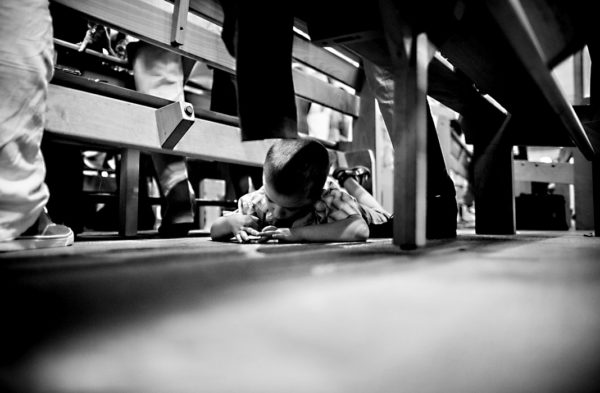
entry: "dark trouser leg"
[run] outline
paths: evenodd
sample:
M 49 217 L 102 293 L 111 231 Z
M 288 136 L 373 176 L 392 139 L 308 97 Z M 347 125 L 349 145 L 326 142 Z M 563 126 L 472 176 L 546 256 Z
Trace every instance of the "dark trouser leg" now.
M 227 30 L 223 31 L 223 38 L 228 48 L 236 58 L 237 99 L 242 135 L 242 140 L 254 140 L 272 138 L 297 138 L 297 122 L 294 89 L 291 69 L 293 33 L 293 12 L 286 3 L 273 0 L 262 2 L 251 2 L 241 1 L 233 6 L 225 6 Z M 232 17 L 235 18 L 235 33 L 231 33 Z
M 231 74 L 225 71 L 218 69 L 214 69 L 213 74 L 213 80 L 211 94 L 210 110 L 232 116 L 238 116 L 237 101 L 237 96 L 235 84 L 235 77 Z

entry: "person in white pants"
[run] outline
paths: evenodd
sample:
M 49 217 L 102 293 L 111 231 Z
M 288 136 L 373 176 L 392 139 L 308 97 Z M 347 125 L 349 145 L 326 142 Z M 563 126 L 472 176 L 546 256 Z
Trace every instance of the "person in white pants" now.
M 143 93 L 157 96 L 174 101 L 180 101 L 184 99 L 184 89 L 185 79 L 192 67 L 193 63 L 185 63 L 181 55 L 143 42 L 130 43 L 135 47 L 131 53 L 136 90 Z M 188 176 L 185 157 L 156 153 L 151 153 L 152 158 L 161 190 L 165 197 L 166 203 L 159 232 L 164 237 L 174 237 L 185 236 L 193 226 L 194 220 L 194 203 L 195 197 Z
M 48 8 L 48 0 L 3 0 L 0 9 L 0 251 L 6 251 L 33 248 L 67 246 L 73 244 L 74 236 L 70 228 L 52 223 L 45 210 L 45 206 L 49 198 L 49 191 L 45 184 L 45 167 L 40 147 L 44 128 L 48 83 L 53 73 L 53 39 L 51 18 Z

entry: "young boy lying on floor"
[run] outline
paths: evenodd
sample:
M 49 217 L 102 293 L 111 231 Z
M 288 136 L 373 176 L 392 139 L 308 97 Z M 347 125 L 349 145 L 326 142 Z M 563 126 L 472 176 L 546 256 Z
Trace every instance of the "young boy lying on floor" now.
M 322 144 L 313 140 L 294 139 L 276 141 L 267 152 L 263 170 L 263 187 L 240 198 L 237 210 L 216 220 L 211 228 L 211 239 L 216 240 L 229 240 L 233 238 L 242 243 L 251 242 L 263 242 L 273 239 L 288 242 L 321 242 L 364 241 L 370 236 L 370 226 L 388 226 L 391 215 L 385 211 L 369 193 L 361 187 L 354 177 L 352 171 L 337 171 L 338 179 L 354 196 L 345 191 L 332 179 L 328 177 L 330 166 L 328 152 Z

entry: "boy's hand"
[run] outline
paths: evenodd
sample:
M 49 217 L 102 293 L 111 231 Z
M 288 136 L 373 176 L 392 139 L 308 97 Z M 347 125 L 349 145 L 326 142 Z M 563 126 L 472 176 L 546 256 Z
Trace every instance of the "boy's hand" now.
M 282 242 L 297 242 L 302 240 L 296 236 L 294 236 L 290 228 L 278 228 L 274 226 L 266 226 L 259 235 L 263 237 L 262 241 L 266 241 L 270 239 L 274 239 L 278 240 Z
M 234 237 L 238 242 L 242 243 L 246 243 L 255 240 L 260 239 L 260 233 L 258 230 L 258 218 L 254 216 L 248 215 L 237 214 L 230 216 L 231 233 L 233 233 Z

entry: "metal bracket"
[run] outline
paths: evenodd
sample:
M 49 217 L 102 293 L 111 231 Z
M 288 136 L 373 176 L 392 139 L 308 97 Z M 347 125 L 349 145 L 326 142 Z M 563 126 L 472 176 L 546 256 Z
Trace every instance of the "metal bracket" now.
M 194 110 L 192 104 L 185 102 L 177 101 L 156 110 L 157 128 L 160 142 L 162 147 L 168 149 L 173 149 L 185 134 L 195 121 Z
M 183 45 L 183 44 L 187 22 L 187 18 L 189 9 L 189 0 L 174 0 L 174 7 L 171 30 L 171 46 L 179 46 Z

